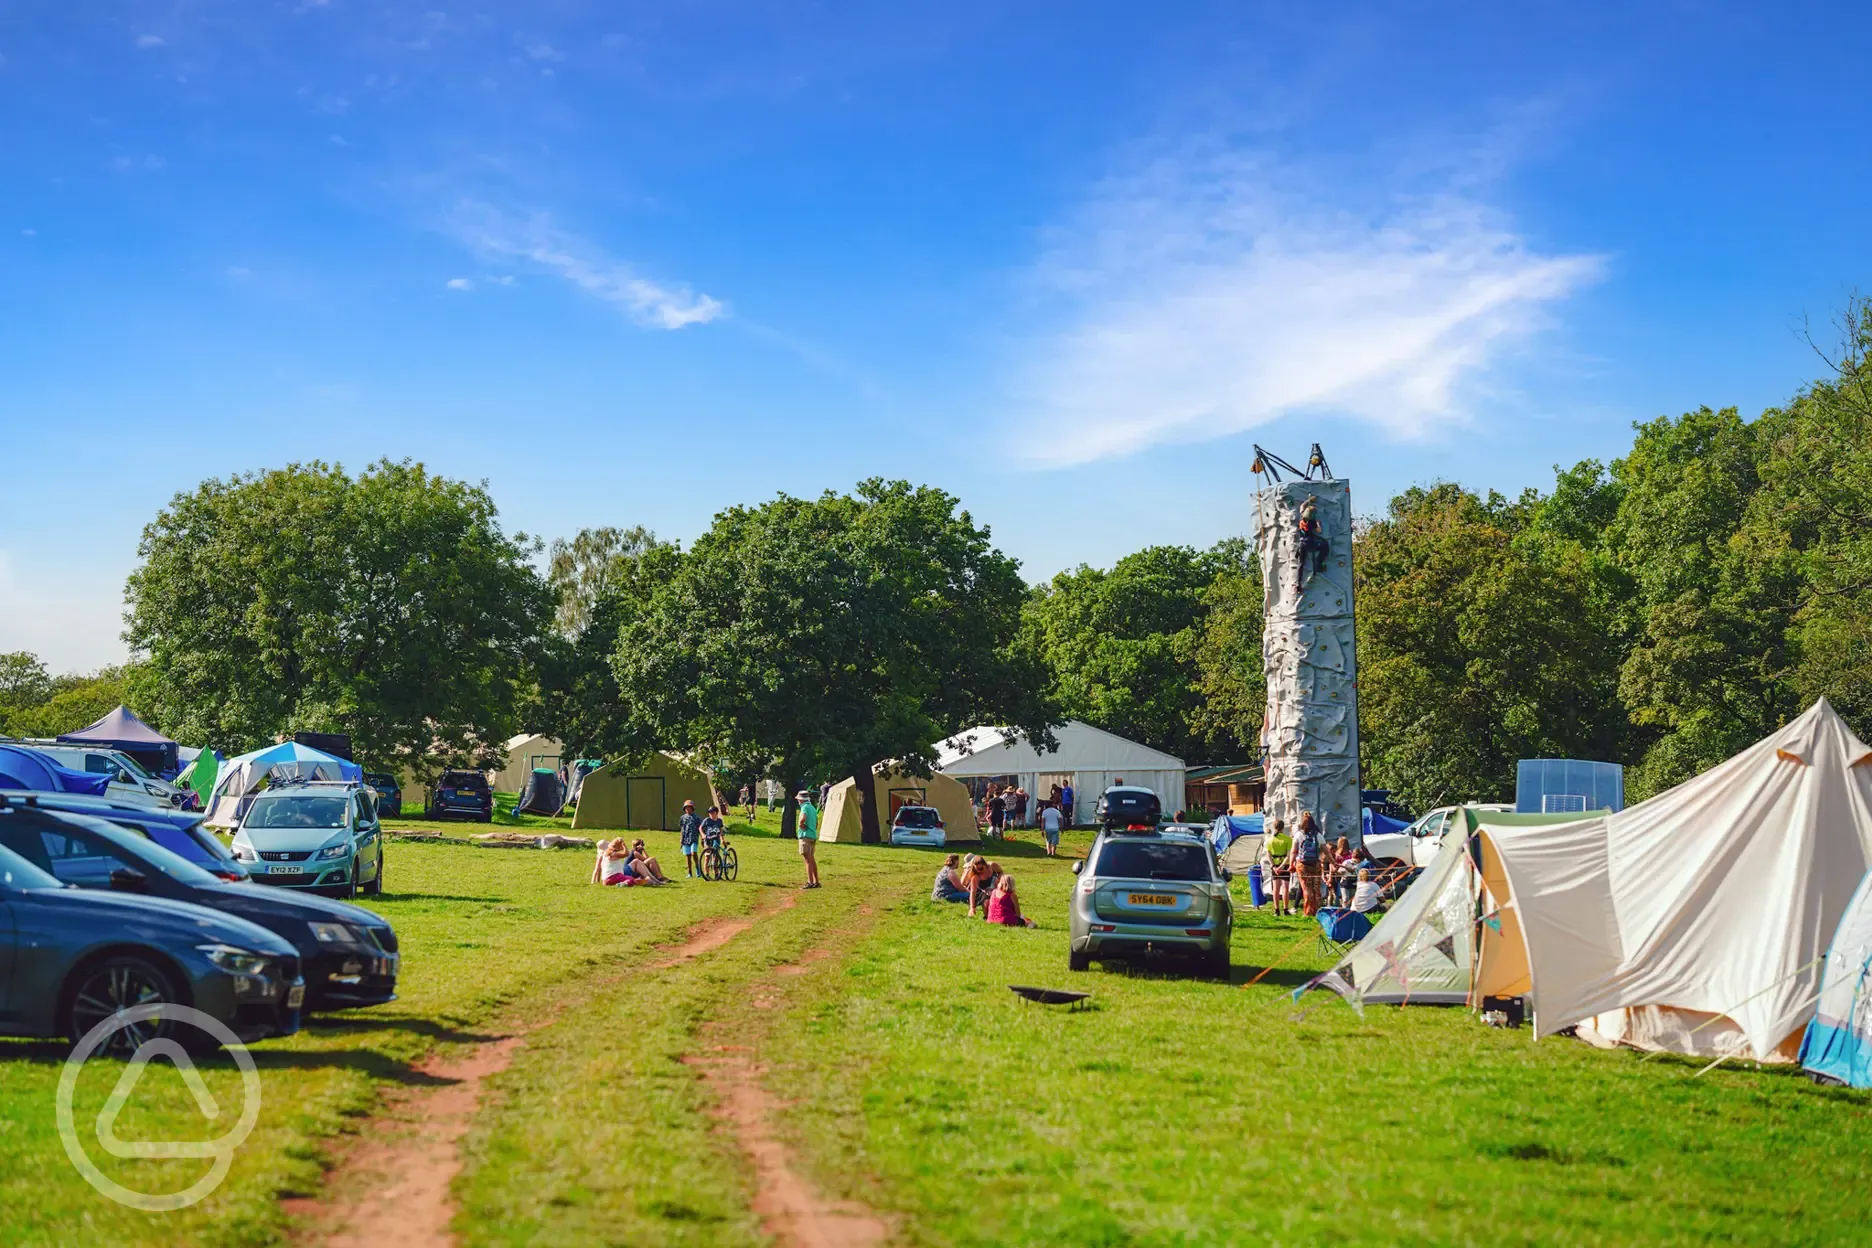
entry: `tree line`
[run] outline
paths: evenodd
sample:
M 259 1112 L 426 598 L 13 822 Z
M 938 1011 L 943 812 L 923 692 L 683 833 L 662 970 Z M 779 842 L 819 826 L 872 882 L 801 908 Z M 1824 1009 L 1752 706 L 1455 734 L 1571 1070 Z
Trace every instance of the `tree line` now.
M 355 476 L 320 462 L 211 481 L 175 498 L 145 530 L 125 598 L 133 664 L 88 678 L 50 677 L 31 655 L 0 656 L 0 730 L 22 735 L 69 731 L 122 700 L 177 739 L 238 751 L 300 729 L 350 732 L 361 758 L 423 774 L 490 761 L 517 730 L 550 732 L 581 756 L 621 757 L 673 749 L 707 760 L 730 787 L 762 775 L 792 781 L 859 775 L 886 758 L 926 771 L 936 742 L 976 723 L 1005 724 L 1043 739 L 1068 716 L 1175 753 L 1191 764 L 1254 761 L 1263 710 L 1260 572 L 1246 538 L 1204 549 L 1160 545 L 1030 586 L 955 497 L 931 487 L 871 479 L 846 492 L 727 509 L 687 550 L 641 529 L 594 528 L 550 545 L 503 530 L 486 489 L 385 460 Z M 1517 758 L 1562 755 L 1626 762 L 1631 796 L 1660 791 L 1731 755 L 1824 695 L 1858 725 L 1872 721 L 1872 303 L 1852 301 L 1823 377 L 1754 419 L 1710 407 L 1641 424 L 1624 456 L 1557 469 L 1551 488 L 1508 498 L 1445 482 L 1406 490 L 1354 532 L 1364 779 L 1416 807 L 1509 795 Z

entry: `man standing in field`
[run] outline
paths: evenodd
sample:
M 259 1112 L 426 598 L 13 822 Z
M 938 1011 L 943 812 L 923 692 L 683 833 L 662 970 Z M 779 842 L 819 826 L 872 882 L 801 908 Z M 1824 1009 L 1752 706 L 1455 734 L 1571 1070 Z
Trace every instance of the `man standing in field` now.
M 797 795 L 798 807 L 798 826 L 797 835 L 799 851 L 806 868 L 807 880 L 801 889 L 815 889 L 821 886 L 816 861 L 816 846 L 818 837 L 819 812 L 807 790 L 801 789 Z
M 1057 856 L 1062 820 L 1062 813 L 1058 806 L 1049 803 L 1043 809 L 1041 816 L 1047 856 Z
M 745 808 L 748 821 L 753 822 L 755 815 L 754 789 L 747 785 L 742 785 L 739 795 L 739 804 Z
M 1069 779 L 1061 788 L 1061 807 L 1063 823 L 1067 826 L 1072 826 L 1075 797 L 1072 784 Z

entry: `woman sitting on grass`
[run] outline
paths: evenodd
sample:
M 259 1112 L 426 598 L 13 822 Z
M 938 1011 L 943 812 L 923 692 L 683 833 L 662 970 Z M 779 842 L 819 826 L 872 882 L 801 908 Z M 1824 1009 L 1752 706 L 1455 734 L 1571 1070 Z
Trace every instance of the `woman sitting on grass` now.
M 655 859 L 648 856 L 643 840 L 639 838 L 631 844 L 630 857 L 633 870 L 639 877 L 652 884 L 666 884 L 670 881 L 661 872 L 660 865 Z
M 969 894 L 958 875 L 957 870 L 959 859 L 958 854 L 950 853 L 947 857 L 934 882 L 931 895 L 931 901 L 959 903 L 969 899 Z
M 989 897 L 986 909 L 987 921 L 994 924 L 1019 927 L 1037 927 L 1036 923 L 1021 914 L 1012 875 L 1002 874 L 996 884 L 993 892 Z
M 629 847 L 623 838 L 612 840 L 600 840 L 597 846 L 597 856 L 590 882 L 611 886 L 624 886 L 639 883 L 632 871 Z
M 1002 873 L 999 865 L 980 857 L 971 855 L 964 865 L 962 883 L 968 894 L 969 906 L 968 915 L 973 918 L 979 905 L 985 905 L 994 887 L 996 880 Z

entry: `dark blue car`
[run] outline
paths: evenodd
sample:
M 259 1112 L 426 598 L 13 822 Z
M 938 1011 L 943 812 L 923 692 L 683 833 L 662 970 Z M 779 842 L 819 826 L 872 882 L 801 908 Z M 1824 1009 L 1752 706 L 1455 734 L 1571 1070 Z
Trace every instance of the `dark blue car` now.
M 298 1031 L 304 987 L 294 947 L 264 928 L 206 908 L 150 897 L 73 889 L 0 846 L 0 1034 L 80 1039 L 98 1023 L 134 1006 L 165 1002 L 192 1007 L 225 1024 L 242 1042 Z M 128 1053 L 147 1040 L 178 1031 L 165 1020 L 152 1020 L 121 1029 L 104 1050 Z M 201 1033 L 181 1027 L 177 1040 L 198 1045 Z M 0 809 L 0 825 L 13 815 Z
M 360 907 L 309 895 L 226 881 L 168 851 L 132 821 L 118 827 L 116 814 L 97 816 L 47 808 L 48 798 L 22 802 L 1 798 L 0 844 L 68 886 L 144 894 L 204 906 L 265 928 L 294 946 L 306 986 L 306 1011 L 378 1005 L 395 999 L 400 960 L 396 935 L 386 919 Z
M 156 843 L 222 879 L 235 883 L 251 879 L 248 869 L 204 823 L 200 812 L 134 806 L 121 800 L 75 794 L 0 790 L 0 801 L 21 802 L 43 808 L 94 816 L 140 831 Z
M 476 771 L 453 770 L 444 772 L 432 790 L 427 809 L 427 817 L 434 820 L 461 818 L 485 822 L 491 821 L 493 809 L 492 791 L 485 775 Z

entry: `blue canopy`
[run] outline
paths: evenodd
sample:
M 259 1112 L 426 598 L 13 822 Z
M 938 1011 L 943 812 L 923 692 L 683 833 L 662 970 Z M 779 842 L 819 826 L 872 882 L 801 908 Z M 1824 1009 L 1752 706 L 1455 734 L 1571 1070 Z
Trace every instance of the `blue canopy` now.
M 1376 835 L 1400 833 L 1409 828 L 1409 824 L 1378 812 L 1368 807 L 1362 809 L 1362 835 L 1369 838 Z
M 287 741 L 226 760 L 221 769 L 226 775 L 250 765 L 255 773 L 264 775 L 277 769 L 285 773 L 314 778 L 362 781 L 361 765 L 294 741 Z
M 1219 816 L 1212 826 L 1210 838 L 1217 854 L 1225 853 L 1234 840 L 1244 836 L 1259 836 L 1264 834 L 1264 816 L 1260 814 L 1238 816 L 1232 815 Z
M 64 768 L 47 756 L 32 750 L 8 745 L 0 745 L 0 787 L 45 792 L 61 792 L 100 796 L 106 795 L 111 777 L 105 774 L 93 774 Z

